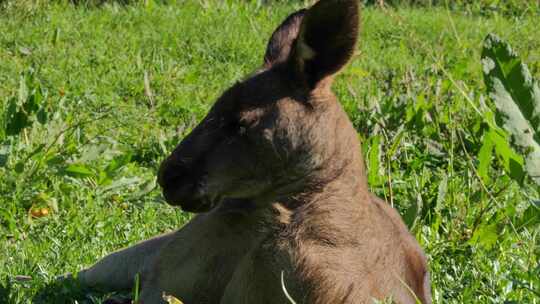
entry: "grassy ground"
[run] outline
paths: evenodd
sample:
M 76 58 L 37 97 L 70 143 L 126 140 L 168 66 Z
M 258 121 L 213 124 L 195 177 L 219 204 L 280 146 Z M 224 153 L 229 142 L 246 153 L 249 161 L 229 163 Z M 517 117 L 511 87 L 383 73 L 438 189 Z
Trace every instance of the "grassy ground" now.
M 216 0 L 127 6 L 109 5 L 91 8 L 61 4 L 28 6 L 0 11 L 0 203 L 0 303 L 32 303 L 52 293 L 57 300 L 42 300 L 57 304 L 66 288 L 49 286 L 55 275 L 77 270 L 112 251 L 151 236 L 180 227 L 190 216 L 164 204 L 154 179 L 158 163 L 199 120 L 222 90 L 260 65 L 266 40 L 275 26 L 299 4 L 276 3 L 268 6 L 238 1 L 221 2 Z M 509 162 L 502 156 L 494 154 L 487 166 L 480 166 L 479 157 L 486 133 L 485 119 L 491 105 L 484 92 L 480 61 L 482 39 L 493 31 L 514 45 L 535 76 L 540 79 L 540 36 L 537 29 L 537 16 L 510 17 L 467 15 L 435 8 L 386 10 L 366 9 L 363 14 L 363 30 L 358 56 L 338 78 L 334 88 L 364 141 L 371 188 L 398 208 L 429 256 L 435 303 L 540 303 L 540 235 L 538 210 L 531 203 L 540 193 L 526 179 L 522 186 L 509 178 Z M 34 100 L 40 109 L 20 123 L 28 127 L 13 136 L 8 125 L 9 104 Z M 99 303 L 100 295 L 83 295 L 78 303 Z M 30 281 L 21 280 L 17 275 L 32 276 Z

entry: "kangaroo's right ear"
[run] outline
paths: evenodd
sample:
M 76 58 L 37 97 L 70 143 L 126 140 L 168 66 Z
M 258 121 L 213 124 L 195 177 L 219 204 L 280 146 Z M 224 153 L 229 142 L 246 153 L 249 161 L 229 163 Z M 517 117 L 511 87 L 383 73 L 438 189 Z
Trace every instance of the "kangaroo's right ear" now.
M 335 74 L 350 60 L 354 51 L 359 31 L 359 0 L 321 0 L 305 12 L 298 35 L 291 49 L 289 61 L 296 73 L 305 83 L 309 88 L 315 88 L 322 80 Z

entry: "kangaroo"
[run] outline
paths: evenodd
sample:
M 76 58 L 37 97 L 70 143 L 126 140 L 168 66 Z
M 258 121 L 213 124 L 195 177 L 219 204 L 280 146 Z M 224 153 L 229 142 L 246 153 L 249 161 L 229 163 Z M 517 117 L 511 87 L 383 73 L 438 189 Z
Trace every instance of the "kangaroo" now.
M 370 303 L 389 299 L 395 303 L 431 303 L 430 281 L 424 253 L 395 210 L 369 192 L 357 133 L 331 90 L 332 79 L 352 57 L 359 32 L 359 0 L 322 0 L 309 8 L 297 11 L 284 20 L 271 36 L 261 68 L 224 92 L 201 122 L 176 148 L 159 168 L 158 179 L 167 203 L 198 214 L 180 230 L 151 239 L 109 255 L 76 276 L 83 286 L 112 290 L 128 290 L 133 287 L 135 275 L 139 275 L 141 285 L 140 304 L 164 303 L 162 292 L 173 295 L 187 304 L 289 304 L 288 295 L 298 304 Z

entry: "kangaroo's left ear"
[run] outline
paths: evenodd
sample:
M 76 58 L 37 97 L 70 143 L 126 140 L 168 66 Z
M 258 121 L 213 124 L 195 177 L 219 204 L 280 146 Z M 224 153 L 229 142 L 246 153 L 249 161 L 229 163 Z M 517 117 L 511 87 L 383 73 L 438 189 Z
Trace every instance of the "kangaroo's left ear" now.
M 359 0 L 321 0 L 313 6 L 304 14 L 298 35 L 289 58 L 289 62 L 300 76 L 311 88 L 315 88 L 322 80 L 337 73 L 350 59 L 354 52 L 359 30 Z
M 287 17 L 278 27 L 274 32 L 269 40 L 264 58 L 264 65 L 267 67 L 286 61 L 290 55 L 291 49 L 298 35 L 302 19 L 307 9 L 302 9 Z

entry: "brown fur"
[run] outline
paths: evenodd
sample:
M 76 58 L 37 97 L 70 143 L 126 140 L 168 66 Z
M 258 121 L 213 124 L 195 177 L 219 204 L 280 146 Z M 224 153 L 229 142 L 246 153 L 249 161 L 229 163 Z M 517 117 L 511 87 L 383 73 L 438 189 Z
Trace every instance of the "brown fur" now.
M 287 303 L 281 284 L 281 273 L 287 290 L 298 303 L 320 304 L 337 303 L 372 303 L 374 299 L 392 298 L 396 303 L 431 303 L 429 277 L 424 254 L 396 212 L 388 204 L 369 193 L 357 133 L 330 88 L 332 76 L 346 64 L 352 55 L 358 34 L 359 13 L 358 0 L 322 0 L 309 9 L 300 11 L 287 18 L 270 39 L 262 68 L 247 79 L 227 90 L 210 111 L 206 118 L 185 138 L 160 168 L 159 182 L 169 203 L 200 214 L 180 230 L 142 243 L 111 255 L 79 274 L 80 281 L 87 286 L 99 286 L 106 289 L 129 289 L 137 272 L 142 278 L 142 300 L 144 304 L 162 303 L 161 292 L 167 292 L 180 298 L 187 304 L 219 303 L 224 304 Z

